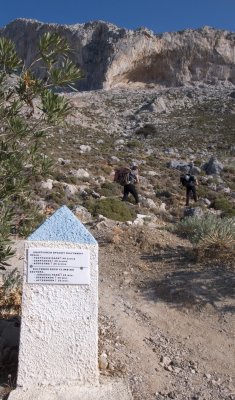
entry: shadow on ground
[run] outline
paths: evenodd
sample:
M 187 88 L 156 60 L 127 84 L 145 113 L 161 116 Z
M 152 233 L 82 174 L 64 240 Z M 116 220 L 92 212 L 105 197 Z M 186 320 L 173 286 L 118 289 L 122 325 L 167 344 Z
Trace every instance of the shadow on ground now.
M 209 304 L 221 312 L 235 313 L 235 279 L 234 270 L 231 268 L 212 265 L 197 265 L 190 250 L 179 247 L 175 249 L 169 247 L 165 251 L 160 254 L 150 255 L 143 255 L 141 259 L 155 263 L 161 262 L 165 271 L 164 276 L 159 278 L 152 278 L 141 282 L 140 288 L 144 297 L 153 301 L 162 301 L 166 302 L 173 307 L 185 309 L 193 307 L 200 310 L 203 307 Z M 155 273 L 155 277 L 159 274 Z
M 10 387 L 14 387 L 16 380 L 18 361 L 19 344 L 20 330 L 20 317 L 13 317 L 8 319 L 0 319 L 0 385 L 5 385 Z

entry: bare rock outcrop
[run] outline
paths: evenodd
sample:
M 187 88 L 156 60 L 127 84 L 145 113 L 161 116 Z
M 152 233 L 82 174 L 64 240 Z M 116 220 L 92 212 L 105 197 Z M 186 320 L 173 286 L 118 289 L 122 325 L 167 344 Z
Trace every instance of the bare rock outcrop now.
M 68 40 L 73 50 L 73 59 L 85 73 L 85 77 L 79 84 L 80 89 L 109 89 L 115 87 L 147 87 L 152 85 L 171 86 L 180 86 L 196 82 L 215 83 L 221 81 L 235 84 L 235 33 L 227 31 L 218 30 L 208 27 L 196 30 L 188 30 L 157 35 L 147 29 L 141 28 L 134 31 L 121 28 L 106 22 L 98 21 L 72 25 L 45 24 L 34 20 L 18 19 L 1 29 L 0 34 L 14 41 L 18 52 L 28 65 L 36 54 L 37 50 L 37 43 L 41 35 L 46 31 L 58 32 Z M 39 64 L 35 68 L 37 73 L 41 73 Z

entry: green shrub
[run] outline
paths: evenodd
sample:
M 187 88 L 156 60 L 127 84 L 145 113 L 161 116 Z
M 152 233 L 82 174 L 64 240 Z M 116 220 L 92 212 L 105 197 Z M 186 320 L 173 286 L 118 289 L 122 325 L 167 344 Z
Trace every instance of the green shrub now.
M 106 198 L 108 199 L 94 200 L 88 200 L 85 205 L 89 212 L 94 216 L 96 216 L 100 214 L 110 219 L 118 221 L 129 221 L 134 219 L 136 215 L 134 211 L 129 208 L 125 202 L 121 202 L 119 199 L 111 198 Z
M 219 220 L 219 222 L 215 228 L 200 244 L 196 250 L 198 258 L 202 258 L 206 256 L 213 260 L 214 259 L 218 259 L 224 263 L 228 263 L 234 266 L 235 250 L 235 223 L 233 218 L 224 218 Z
M 234 219 L 224 218 L 219 218 L 213 215 L 208 215 L 202 218 L 194 217 L 185 219 L 178 223 L 177 228 L 178 233 L 182 234 L 189 238 L 190 241 L 195 244 L 194 250 L 197 258 L 199 260 L 207 259 L 207 262 L 215 260 L 219 261 L 223 264 L 234 265 L 235 249 L 235 224 Z
M 67 175 L 63 181 L 64 182 L 70 184 L 72 184 L 77 185 L 78 183 L 78 178 L 74 176 L 69 175 L 68 177 Z
M 143 135 L 144 137 L 155 135 L 158 133 L 157 129 L 155 125 L 148 123 L 150 124 L 146 124 L 142 127 L 135 131 L 137 132 L 134 132 L 138 135 Z
M 66 199 L 65 198 L 64 194 L 60 193 L 62 192 L 56 191 L 54 191 L 50 193 L 45 196 L 45 200 L 48 202 L 53 202 L 59 205 L 64 203 Z
M 73 111 L 69 100 L 54 91 L 55 88 L 70 87 L 82 76 L 76 65 L 70 61 L 71 50 L 66 40 L 55 33 L 48 32 L 40 37 L 37 51 L 31 65 L 26 67 L 23 61 L 19 59 L 13 42 L 6 38 L 0 36 L 0 114 L 1 126 L 0 149 L 0 197 L 1 201 L 0 210 L 0 221 L 3 228 L 0 232 L 0 265 L 4 265 L 5 261 L 9 258 L 11 251 L 8 245 L 11 239 L 10 234 L 13 226 L 14 233 L 22 234 L 33 226 L 33 219 L 37 220 L 37 210 L 31 207 L 36 188 L 36 182 L 40 181 L 41 177 L 47 177 L 52 169 L 52 161 L 44 152 L 44 146 L 53 134 L 55 126 L 64 124 L 68 115 Z M 32 69 L 35 62 L 39 63 L 45 79 L 37 78 Z M 17 79 L 9 85 L 9 78 L 16 73 Z M 38 108 L 42 111 L 35 117 L 35 113 Z
M 217 210 L 221 210 L 222 212 L 222 216 L 227 217 L 231 217 L 235 216 L 235 209 L 230 201 L 225 197 L 218 197 L 211 203 L 211 207 Z
M 207 186 L 202 184 L 203 185 L 199 185 L 197 189 L 198 196 L 201 198 L 205 197 L 208 198 L 209 198 L 209 190 Z M 214 197 L 214 192 L 213 195 Z
M 233 165 L 227 165 L 229 166 L 225 166 L 223 170 L 223 173 L 228 173 L 235 174 L 235 166 Z
M 143 147 L 142 146 L 142 145 L 139 141 L 135 140 L 131 140 L 133 141 L 129 141 L 127 144 L 128 147 L 132 149 L 137 148 Z
M 59 172 L 55 172 L 53 175 L 54 180 L 56 180 L 60 182 L 60 181 L 62 182 L 66 182 L 67 176 L 65 173 Z
M 209 237 L 211 238 L 216 237 L 219 239 L 226 241 L 235 241 L 235 223 L 233 219 L 227 218 L 220 218 L 214 215 L 207 214 L 203 218 L 193 217 L 185 218 L 178 223 L 176 227 L 176 232 L 182 235 L 187 237 L 192 243 L 198 243 L 204 240 Z
M 121 186 L 114 182 L 106 182 L 101 185 L 100 195 L 101 194 L 103 196 L 108 197 L 120 194 L 120 192 Z
M 45 215 L 40 212 L 37 206 L 31 205 L 30 204 L 27 215 L 21 220 L 19 221 L 18 228 L 18 232 L 19 236 L 25 237 L 27 236 L 39 226 L 44 221 L 45 217 Z

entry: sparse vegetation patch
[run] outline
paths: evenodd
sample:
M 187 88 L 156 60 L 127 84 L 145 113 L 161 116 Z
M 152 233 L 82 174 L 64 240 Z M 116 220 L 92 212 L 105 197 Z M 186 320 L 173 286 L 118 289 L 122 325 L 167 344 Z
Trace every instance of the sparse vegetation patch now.
M 212 207 L 217 210 L 221 210 L 222 214 L 222 216 L 227 217 L 235 217 L 235 208 L 231 201 L 230 201 L 225 197 L 224 197 L 220 196 L 222 197 L 218 197 L 211 203 L 211 207 Z
M 132 221 L 136 215 L 134 211 L 130 209 L 126 203 L 114 198 L 106 198 L 108 199 L 94 200 L 91 199 L 86 202 L 86 206 L 88 210 L 93 216 L 97 216 L 100 214 L 106 217 L 107 218 L 112 219 L 116 221 Z
M 214 215 L 208 214 L 202 218 L 194 217 L 185 218 L 177 224 L 176 229 L 175 229 L 177 233 L 186 237 L 196 246 L 195 249 L 198 255 L 202 256 L 209 259 L 220 259 L 231 262 L 234 258 L 235 252 L 235 223 L 233 218 L 220 218 Z

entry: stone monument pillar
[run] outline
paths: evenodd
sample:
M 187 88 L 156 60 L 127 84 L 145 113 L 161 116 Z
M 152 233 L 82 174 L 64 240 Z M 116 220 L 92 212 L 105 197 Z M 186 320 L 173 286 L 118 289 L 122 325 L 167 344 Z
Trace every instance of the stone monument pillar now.
M 98 385 L 98 244 L 94 238 L 67 207 L 63 206 L 41 225 L 26 241 L 22 307 L 22 318 L 17 386 L 24 391 L 39 386 L 71 386 Z
M 66 206 L 62 206 L 33 233 L 28 238 L 25 245 L 25 253 L 21 328 L 17 388 L 10 393 L 9 400 L 132 400 L 131 392 L 125 382 L 118 380 L 106 380 L 99 383 L 98 356 L 98 245 L 96 241 L 83 225 Z

